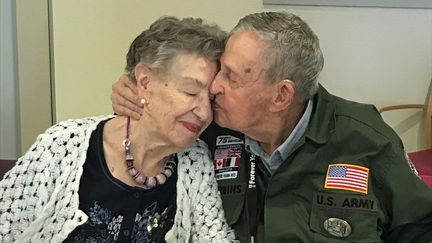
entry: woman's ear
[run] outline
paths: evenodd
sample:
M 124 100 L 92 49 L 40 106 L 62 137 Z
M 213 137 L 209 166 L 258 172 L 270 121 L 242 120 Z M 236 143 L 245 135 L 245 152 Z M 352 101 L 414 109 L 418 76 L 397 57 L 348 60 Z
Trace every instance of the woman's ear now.
M 272 102 L 270 107 L 270 111 L 273 112 L 277 112 L 285 110 L 288 107 L 293 103 L 295 95 L 296 88 L 294 82 L 290 80 L 283 80 L 275 84 L 275 92 L 272 98 Z
M 134 69 L 134 73 L 137 87 L 139 93 L 140 92 L 145 91 L 147 88 L 148 84 L 150 80 L 151 69 L 146 66 L 147 65 L 141 64 L 137 64 Z

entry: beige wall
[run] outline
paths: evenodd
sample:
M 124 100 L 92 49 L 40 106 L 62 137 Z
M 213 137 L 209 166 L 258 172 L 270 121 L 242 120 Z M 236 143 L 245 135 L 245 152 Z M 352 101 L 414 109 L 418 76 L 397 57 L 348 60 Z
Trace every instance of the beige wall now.
M 72 1 L 64 0 L 55 0 L 53 4 L 53 23 L 56 96 L 56 119 L 60 120 L 97 114 L 112 113 L 110 97 L 111 85 L 120 75 L 123 71 L 127 49 L 130 43 L 136 35 L 149 26 L 149 24 L 162 15 L 189 16 L 204 16 L 228 29 L 236 23 L 237 17 L 247 13 L 261 10 L 261 5 L 259 1 L 237 1 L 244 3 L 233 8 L 231 1 L 149 1 L 85 0 Z
M 326 61 L 320 80 L 327 89 L 336 94 L 350 99 L 379 105 L 397 102 L 423 102 L 431 78 L 432 58 L 432 10 L 410 9 L 355 8 L 291 6 L 263 6 L 261 0 L 223 0 L 213 1 L 193 0 L 183 1 L 165 0 L 153 1 L 131 0 L 126 1 L 110 0 L 56 0 L 52 2 L 53 18 L 53 32 L 55 95 L 55 112 L 57 121 L 98 114 L 112 113 L 110 97 L 111 85 L 122 73 L 127 49 L 129 44 L 135 36 L 161 15 L 190 16 L 200 16 L 217 23 L 228 31 L 242 15 L 258 11 L 287 9 L 303 17 L 312 27 L 320 38 Z M 401 132 L 409 151 L 423 147 L 418 138 L 420 115 L 413 118 L 408 114 L 412 121 L 406 126 L 402 126 Z M 400 118 L 390 117 L 391 123 Z
M 49 34 L 48 5 L 46 0 L 16 0 L 16 20 L 18 64 L 17 63 L 18 73 L 19 112 L 20 141 L 21 154 L 24 153 L 35 140 L 37 135 L 42 132 L 52 124 L 51 105 L 50 71 L 49 48 Z

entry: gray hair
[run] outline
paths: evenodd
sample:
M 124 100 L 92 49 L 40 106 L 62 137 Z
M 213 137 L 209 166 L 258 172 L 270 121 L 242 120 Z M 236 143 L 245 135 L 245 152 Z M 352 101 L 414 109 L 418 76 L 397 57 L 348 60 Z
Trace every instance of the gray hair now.
M 275 82 L 288 79 L 294 82 L 296 86 L 296 96 L 301 99 L 305 100 L 313 96 L 318 90 L 318 77 L 324 65 L 324 58 L 319 44 L 319 40 L 310 27 L 300 18 L 292 13 L 282 12 L 263 12 L 248 15 L 241 19 L 231 32 L 230 35 L 240 31 L 252 31 L 256 33 L 265 41 L 270 45 L 263 51 L 263 59 L 269 61 L 269 68 L 266 73 L 267 78 Z
M 216 25 L 205 24 L 202 18 L 187 18 L 179 19 L 175 17 L 163 17 L 152 23 L 150 27 L 135 38 L 130 47 L 126 57 L 127 61 L 125 72 L 129 75 L 129 79 L 135 82 L 134 68 L 137 64 L 141 63 L 147 66 L 157 73 L 164 73 L 169 69 L 171 62 L 178 53 L 182 52 L 197 54 L 206 58 L 213 62 L 218 62 L 223 51 L 226 37 L 226 33 Z

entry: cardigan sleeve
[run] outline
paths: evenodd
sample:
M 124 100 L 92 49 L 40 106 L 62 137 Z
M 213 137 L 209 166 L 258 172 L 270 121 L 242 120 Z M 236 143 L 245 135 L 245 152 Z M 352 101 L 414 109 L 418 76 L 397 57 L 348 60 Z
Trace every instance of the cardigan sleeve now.
M 220 243 L 227 242 L 236 242 L 234 232 L 228 225 L 225 219 L 223 210 L 222 203 L 214 173 L 213 164 L 206 144 L 202 140 L 198 140 L 193 146 L 178 154 L 179 161 L 178 165 L 177 200 L 177 209 L 173 228 L 166 234 L 165 238 L 166 242 L 186 243 L 191 242 L 197 242 L 201 243 L 216 242 Z
M 48 148 L 50 147 L 48 136 L 44 134 L 38 136 L 37 140 L 23 156 L 17 160 L 16 164 L 11 170 L 6 173 L 4 178 L 0 182 L 0 242 L 13 242 L 30 224 L 38 215 L 40 211 L 49 200 L 49 192 L 53 187 L 53 183 L 47 178 L 50 178 L 50 170 L 46 168 L 46 158 L 52 158 L 53 156 Z
M 197 146 L 202 147 L 202 152 L 200 161 L 195 161 L 200 168 L 198 179 L 201 175 L 201 180 L 198 185 L 196 197 L 193 200 L 193 204 L 196 207 L 192 209 L 192 242 L 235 242 L 235 235 L 233 230 L 229 226 L 226 221 L 224 214 L 221 197 L 219 192 L 214 170 L 213 163 L 206 145 L 200 140 Z
M 78 209 L 78 200 L 79 178 L 82 172 L 82 166 L 85 161 L 88 144 L 92 132 L 96 127 L 98 122 L 109 117 L 99 116 L 61 122 L 47 129 L 43 134 L 39 135 L 36 141 L 24 155 L 19 159 L 14 167 L 8 172 L 0 183 L 0 242 L 58 242 L 66 237 L 71 230 L 78 225 L 83 224 L 88 217 Z

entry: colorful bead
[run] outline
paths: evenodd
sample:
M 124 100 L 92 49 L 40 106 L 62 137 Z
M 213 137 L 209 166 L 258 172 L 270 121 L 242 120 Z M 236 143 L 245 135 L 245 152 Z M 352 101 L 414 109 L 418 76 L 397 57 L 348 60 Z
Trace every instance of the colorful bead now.
M 155 187 L 158 185 L 164 184 L 173 173 L 175 168 L 176 164 L 174 160 L 174 155 L 171 155 L 165 163 L 164 167 L 158 175 L 151 177 L 146 176 L 141 174 L 134 166 L 134 159 L 130 151 L 130 147 L 131 143 L 129 139 L 130 123 L 130 117 L 128 117 L 127 126 L 127 132 L 126 137 L 123 141 L 123 145 L 125 149 L 125 160 L 129 175 L 132 177 L 139 186 L 145 189 L 150 189 Z

